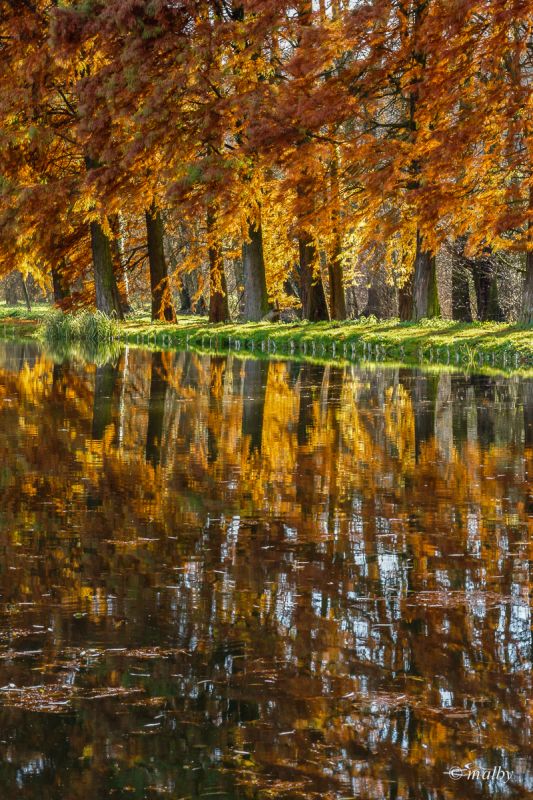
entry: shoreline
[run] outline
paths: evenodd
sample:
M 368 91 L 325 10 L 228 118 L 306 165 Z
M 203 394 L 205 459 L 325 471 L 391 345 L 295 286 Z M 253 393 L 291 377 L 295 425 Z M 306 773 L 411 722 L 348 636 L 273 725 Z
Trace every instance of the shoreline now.
M 370 360 L 382 363 L 401 363 L 411 366 L 433 364 L 458 368 L 477 368 L 488 367 L 507 372 L 528 370 L 533 367 L 533 328 L 522 328 L 506 323 L 463 323 L 445 320 L 434 320 L 417 323 L 401 323 L 396 320 L 349 320 L 344 322 L 314 323 L 305 322 L 277 323 L 272 322 L 211 324 L 204 318 L 182 315 L 176 323 L 153 322 L 147 317 L 139 315 L 114 324 L 113 340 L 127 344 L 170 349 L 192 348 L 204 352 L 230 351 L 260 357 L 309 358 L 322 361 L 343 361 Z M 4 338 L 29 338 L 39 340 L 45 338 L 46 319 L 55 311 L 49 307 L 37 308 L 29 313 L 20 309 L 11 309 L 0 306 L 0 335 Z

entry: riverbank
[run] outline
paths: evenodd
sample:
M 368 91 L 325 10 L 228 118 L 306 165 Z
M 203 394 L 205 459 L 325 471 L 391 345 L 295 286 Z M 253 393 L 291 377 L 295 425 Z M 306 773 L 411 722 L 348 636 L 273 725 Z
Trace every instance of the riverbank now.
M 462 323 L 445 320 L 425 320 L 419 323 L 401 323 L 396 320 L 365 319 L 323 323 L 297 322 L 288 324 L 267 322 L 212 325 L 205 318 L 181 315 L 175 324 L 152 323 L 147 315 L 140 314 L 113 325 L 109 337 L 134 344 L 144 344 L 165 348 L 191 347 L 208 350 L 234 350 L 265 354 L 314 356 L 327 359 L 371 357 L 377 360 L 411 363 L 434 363 L 478 366 L 489 365 L 510 369 L 533 366 L 533 328 L 520 328 L 509 324 L 487 323 Z M 45 306 L 37 306 L 29 313 L 25 309 L 0 306 L 0 330 L 6 336 L 24 336 L 42 339 L 47 324 L 58 313 Z

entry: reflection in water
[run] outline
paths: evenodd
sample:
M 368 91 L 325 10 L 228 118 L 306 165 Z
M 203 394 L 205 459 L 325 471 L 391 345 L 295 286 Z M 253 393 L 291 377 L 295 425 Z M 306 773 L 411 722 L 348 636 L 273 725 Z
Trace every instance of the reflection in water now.
M 0 353 L 0 697 L 2 798 L 84 798 L 402 798 L 523 797 L 533 788 L 531 749 L 531 692 L 532 622 L 530 612 L 533 454 L 532 381 L 381 368 L 333 367 L 127 350 L 95 368 L 73 361 L 56 364 L 32 346 L 2 343 Z M 512 770 L 512 782 L 451 780 L 446 770 L 467 763 Z

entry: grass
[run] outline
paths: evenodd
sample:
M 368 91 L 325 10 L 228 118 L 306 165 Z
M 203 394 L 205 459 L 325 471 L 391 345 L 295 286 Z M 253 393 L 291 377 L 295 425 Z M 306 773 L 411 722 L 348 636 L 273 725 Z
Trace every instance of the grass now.
M 200 318 L 181 317 L 175 325 L 152 323 L 148 320 L 130 319 L 121 325 L 121 334 L 128 342 L 173 346 L 191 346 L 202 349 L 233 349 L 255 353 L 311 356 L 323 359 L 368 357 L 405 363 L 436 362 L 478 366 L 486 362 L 506 368 L 533 365 L 533 329 L 494 323 L 461 323 L 441 320 L 401 323 L 396 320 L 378 321 L 374 319 L 325 323 L 298 322 L 289 324 L 257 323 L 234 323 L 223 325 L 210 325 Z
M 296 322 L 288 324 L 264 322 L 210 325 L 204 317 L 181 316 L 175 324 L 152 323 L 147 314 L 137 314 L 122 322 L 110 320 L 101 314 L 89 312 L 67 315 L 43 305 L 37 306 L 30 313 L 21 307 L 13 309 L 0 304 L 0 334 L 4 325 L 4 334 L 37 336 L 49 342 L 70 341 L 110 341 L 119 339 L 130 343 L 172 348 L 192 347 L 205 351 L 231 349 L 257 355 L 293 355 L 321 360 L 362 358 L 405 363 L 448 363 L 467 367 L 492 366 L 506 370 L 533 367 L 533 328 L 523 328 L 505 323 L 462 323 L 445 320 L 426 320 L 416 323 L 393 320 L 378 321 L 373 318 L 325 323 Z
M 40 330 L 43 339 L 49 343 L 68 342 L 82 342 L 94 344 L 105 342 L 110 342 L 119 338 L 119 325 L 117 321 L 98 311 L 94 312 L 86 310 L 76 313 L 67 314 L 57 311 L 48 314 Z

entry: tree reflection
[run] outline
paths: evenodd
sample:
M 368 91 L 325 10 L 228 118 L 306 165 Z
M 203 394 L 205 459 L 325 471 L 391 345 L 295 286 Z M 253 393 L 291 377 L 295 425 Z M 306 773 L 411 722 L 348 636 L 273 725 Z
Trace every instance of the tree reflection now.
M 7 796 L 57 797 L 57 775 L 68 798 L 161 796 L 424 798 L 525 795 L 531 788 L 531 477 L 533 465 L 531 381 L 383 368 L 297 364 L 129 350 L 111 365 L 87 368 L 77 358 L 56 365 L 39 351 L 0 344 L 0 545 L 2 549 L 0 671 L 3 731 L 1 781 Z M 444 773 L 451 766 L 470 762 L 513 769 L 513 788 L 454 783 Z

